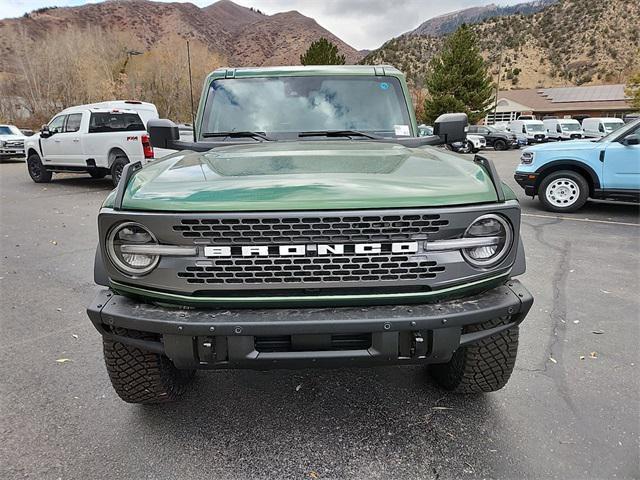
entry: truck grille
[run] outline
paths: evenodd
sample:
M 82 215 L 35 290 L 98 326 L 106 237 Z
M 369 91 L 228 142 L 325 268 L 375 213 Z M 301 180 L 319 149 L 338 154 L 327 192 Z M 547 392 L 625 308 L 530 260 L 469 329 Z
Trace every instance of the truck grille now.
M 24 141 L 22 140 L 9 140 L 5 142 L 5 147 L 12 148 L 17 148 L 22 149 L 24 146 Z
M 501 204 L 366 210 L 344 210 L 269 212 L 124 212 L 102 212 L 99 218 L 101 235 L 105 237 L 112 227 L 125 219 L 139 222 L 155 233 L 160 244 L 196 247 L 194 254 L 187 256 L 162 256 L 157 268 L 145 276 L 134 279 L 121 274 L 108 263 L 110 277 L 121 283 L 197 297 L 233 297 L 238 296 L 265 297 L 276 295 L 307 296 L 422 292 L 443 288 L 463 280 L 471 282 L 488 274 L 470 266 L 459 251 L 448 250 L 438 251 L 427 249 L 430 242 L 459 238 L 477 217 L 488 212 L 498 212 L 508 217 L 517 232 L 519 210 L 514 201 Z M 514 248 L 508 260 L 511 264 L 516 252 Z
M 176 274 L 190 284 L 300 284 L 319 283 L 390 282 L 406 280 L 425 280 L 435 278 L 438 273 L 445 271 L 445 267 L 423 257 L 415 258 L 409 255 L 343 256 L 330 257 L 282 258 L 231 258 L 214 260 L 212 266 L 189 266 Z
M 232 244 L 243 245 L 258 244 L 333 243 L 383 241 L 401 241 L 426 239 L 428 234 L 436 233 L 443 227 L 448 225 L 449 221 L 436 214 L 424 215 L 409 215 L 334 216 L 312 217 L 293 216 L 269 218 L 211 219 L 182 219 L 179 224 L 173 226 L 173 230 L 180 233 L 184 238 L 197 239 L 207 239 L 213 244 L 228 245 Z

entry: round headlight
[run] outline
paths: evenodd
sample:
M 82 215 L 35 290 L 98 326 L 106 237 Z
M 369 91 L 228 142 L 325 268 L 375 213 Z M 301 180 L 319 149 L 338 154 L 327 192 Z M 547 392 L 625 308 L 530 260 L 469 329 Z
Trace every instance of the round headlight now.
M 475 267 L 482 268 L 489 268 L 498 264 L 508 253 L 512 245 L 513 239 L 513 233 L 511 225 L 506 219 L 499 215 L 493 214 L 489 214 L 478 217 L 467 229 L 464 235 L 465 238 L 477 238 L 490 237 L 493 241 L 488 245 L 462 249 L 463 256 L 468 263 Z
M 107 251 L 110 259 L 117 268 L 124 273 L 131 276 L 139 276 L 147 274 L 157 266 L 160 257 L 156 255 L 151 255 L 144 253 L 144 250 L 136 247 L 146 245 L 157 245 L 158 243 L 154 235 L 145 227 L 140 224 L 133 222 L 127 222 L 118 225 L 112 229 L 107 238 Z

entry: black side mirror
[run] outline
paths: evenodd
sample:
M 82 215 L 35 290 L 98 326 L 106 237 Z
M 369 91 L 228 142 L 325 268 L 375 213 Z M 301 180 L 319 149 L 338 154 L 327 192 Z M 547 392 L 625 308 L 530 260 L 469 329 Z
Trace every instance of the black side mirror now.
M 40 130 L 40 134 L 42 138 L 47 138 L 51 136 L 52 136 L 52 132 L 49 130 L 48 125 L 44 124 L 41 128 Z
M 149 134 L 152 147 L 159 148 L 180 150 L 181 148 L 176 147 L 175 142 L 180 140 L 180 135 L 179 128 L 173 121 L 166 119 L 153 119 L 148 121 L 147 126 L 147 130 Z
M 451 144 L 457 142 L 462 142 L 466 141 L 466 128 L 468 124 L 468 118 L 466 113 L 451 113 L 439 115 L 434 124 L 434 135 L 439 136 L 445 144 Z
M 636 134 L 630 134 L 623 138 L 622 142 L 621 143 L 626 146 L 640 145 L 640 135 Z

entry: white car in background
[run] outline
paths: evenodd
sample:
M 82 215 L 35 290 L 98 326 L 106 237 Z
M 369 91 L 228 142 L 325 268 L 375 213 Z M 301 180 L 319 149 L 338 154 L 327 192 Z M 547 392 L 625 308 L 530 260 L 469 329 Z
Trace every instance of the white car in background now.
M 593 117 L 583 119 L 582 123 L 582 127 L 585 137 L 590 138 L 600 138 L 607 135 L 617 129 L 625 125 L 623 119 L 612 117 Z
M 483 136 L 472 134 L 467 134 L 465 142 L 456 142 L 450 145 L 447 145 L 448 148 L 453 151 L 459 153 L 476 153 L 481 150 L 486 148 L 486 140 Z
M 25 155 L 24 142 L 27 137 L 15 126 L 13 125 L 0 124 L 0 160 L 16 158 L 22 159 Z
M 523 120 L 519 119 L 509 123 L 508 130 L 509 131 L 517 135 L 517 136 L 521 134 L 526 140 L 528 144 L 537 143 L 542 143 L 547 141 L 547 137 L 546 128 L 541 120 L 527 119 Z
M 569 140 L 580 139 L 584 137 L 584 132 L 580 123 L 578 120 L 572 119 L 544 119 L 543 123 L 546 129 L 547 137 L 553 140 Z
M 54 172 L 88 173 L 94 178 L 101 178 L 111 174 L 113 184 L 117 185 L 125 165 L 137 161 L 144 163 L 154 158 L 154 152 L 149 140 L 145 125 L 137 111 L 128 109 L 98 107 L 94 105 L 82 105 L 66 109 L 54 116 L 50 122 L 42 127 L 40 133 L 26 138 L 25 143 L 28 171 L 34 182 L 39 183 L 50 182 Z

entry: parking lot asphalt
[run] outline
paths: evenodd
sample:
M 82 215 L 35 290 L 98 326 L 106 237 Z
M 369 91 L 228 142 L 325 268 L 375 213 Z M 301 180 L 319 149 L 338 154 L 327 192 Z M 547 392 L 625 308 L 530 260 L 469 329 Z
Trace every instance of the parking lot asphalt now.
M 524 215 L 522 231 L 529 269 L 521 279 L 536 299 L 531 312 L 521 327 L 518 360 L 510 383 L 500 392 L 474 397 L 457 396 L 437 390 L 420 367 L 386 367 L 371 369 L 200 372 L 193 387 L 180 403 L 161 406 L 139 406 L 123 403 L 112 390 L 103 364 L 100 338 L 84 313 L 96 290 L 92 277 L 98 207 L 111 188 L 109 180 L 92 180 L 88 176 L 56 175 L 52 184 L 33 184 L 23 163 L 0 163 L 0 326 L 0 478 L 84 479 L 95 478 L 146 479 L 347 478 L 351 479 L 540 478 L 639 478 L 640 377 L 638 373 L 640 334 L 640 224 L 637 206 L 601 202 L 589 204 L 577 214 L 558 216 L 538 209 L 538 202 L 526 199 L 512 177 L 519 152 L 487 152 L 502 176 L 521 197 Z

